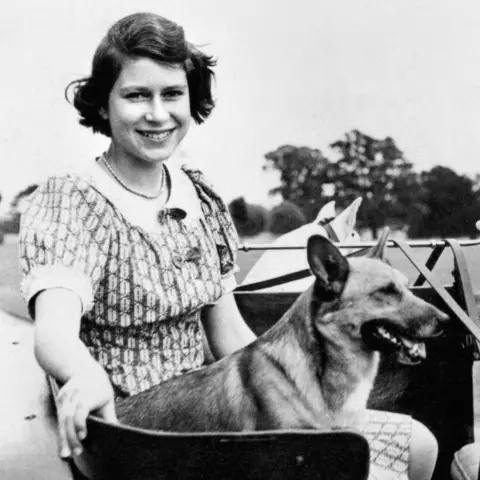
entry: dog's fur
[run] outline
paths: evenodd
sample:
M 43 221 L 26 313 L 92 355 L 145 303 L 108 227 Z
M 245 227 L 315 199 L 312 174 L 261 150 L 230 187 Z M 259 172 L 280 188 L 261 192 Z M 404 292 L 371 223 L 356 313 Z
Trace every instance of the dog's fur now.
M 309 239 L 307 249 L 308 263 L 315 277 L 313 285 L 301 295 L 277 324 L 247 347 L 209 366 L 172 379 L 147 391 L 118 402 L 117 411 L 120 422 L 149 429 L 173 431 L 244 431 L 303 428 L 323 428 L 335 425 L 349 426 L 353 418 L 364 409 L 377 372 L 379 355 L 366 340 L 366 326 L 380 322 L 396 332 L 419 341 L 438 333 L 440 323 L 448 317 L 430 304 L 416 297 L 407 287 L 406 277 L 383 261 L 387 233 L 368 256 L 347 260 L 330 241 L 318 235 Z

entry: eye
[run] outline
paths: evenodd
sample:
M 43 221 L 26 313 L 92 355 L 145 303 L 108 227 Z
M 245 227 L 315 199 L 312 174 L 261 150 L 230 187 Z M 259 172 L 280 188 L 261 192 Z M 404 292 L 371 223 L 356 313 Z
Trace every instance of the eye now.
M 380 288 L 379 291 L 380 292 L 386 295 L 397 295 L 401 293 L 394 282 L 389 282 L 388 284 Z
M 147 92 L 143 92 L 139 91 L 137 92 L 132 92 L 127 94 L 126 97 L 127 99 L 135 101 L 136 100 L 142 100 L 146 98 L 148 98 L 149 94 Z
M 183 96 L 185 93 L 185 91 L 180 89 L 171 89 L 173 90 L 169 90 L 164 93 L 164 97 L 167 99 L 176 99 Z

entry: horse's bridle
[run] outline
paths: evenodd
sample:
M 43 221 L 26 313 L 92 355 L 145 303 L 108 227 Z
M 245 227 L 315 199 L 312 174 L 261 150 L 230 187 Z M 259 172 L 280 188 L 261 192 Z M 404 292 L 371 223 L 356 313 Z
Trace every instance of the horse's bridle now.
M 310 269 L 304 269 L 302 270 L 279 276 L 269 279 L 242 285 L 235 288 L 234 292 L 249 291 L 254 291 L 272 287 L 298 280 L 306 278 L 312 275 Z M 340 241 L 336 233 L 331 225 L 331 223 L 335 217 L 329 217 L 316 222 L 325 229 L 329 240 L 333 242 L 338 242 Z

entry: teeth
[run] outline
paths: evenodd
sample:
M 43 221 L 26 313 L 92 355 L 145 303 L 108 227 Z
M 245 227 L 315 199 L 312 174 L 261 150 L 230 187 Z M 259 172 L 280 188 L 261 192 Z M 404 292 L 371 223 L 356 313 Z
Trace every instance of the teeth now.
M 413 361 L 417 360 L 417 362 L 419 358 L 426 358 L 426 348 L 424 343 L 417 343 L 409 339 L 402 336 L 397 337 L 382 326 L 377 326 L 377 333 L 391 343 L 397 346 L 399 354 L 405 357 L 409 357 Z
M 409 350 L 409 354 L 412 356 L 421 357 L 425 358 L 426 356 L 426 348 L 424 343 L 419 344 L 417 343 L 412 346 Z
M 168 131 L 159 133 L 143 132 L 144 131 L 138 133 L 142 134 L 141 135 L 154 140 L 160 140 L 164 139 L 170 135 L 172 131 Z
M 405 346 L 406 348 L 410 349 L 414 348 L 419 345 L 418 344 L 406 338 L 402 338 L 402 342 Z
M 383 327 L 379 327 L 378 330 L 379 333 L 385 338 L 396 344 L 398 343 L 398 342 L 397 338 L 392 335 L 384 328 Z
M 417 355 L 418 353 L 419 347 L 418 349 L 418 344 L 413 345 L 410 349 L 409 347 L 409 354 L 412 355 Z

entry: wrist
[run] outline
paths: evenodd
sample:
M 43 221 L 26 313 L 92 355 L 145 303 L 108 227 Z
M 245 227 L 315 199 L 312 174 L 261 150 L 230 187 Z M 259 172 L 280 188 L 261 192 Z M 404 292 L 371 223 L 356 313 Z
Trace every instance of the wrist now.
M 95 361 L 81 340 L 77 338 L 71 341 L 63 342 L 58 341 L 54 342 L 35 342 L 35 356 L 37 361 L 44 371 L 63 383 L 69 381 L 73 376 L 82 375 L 90 375 L 94 374 L 100 370 L 104 371 L 102 367 Z

